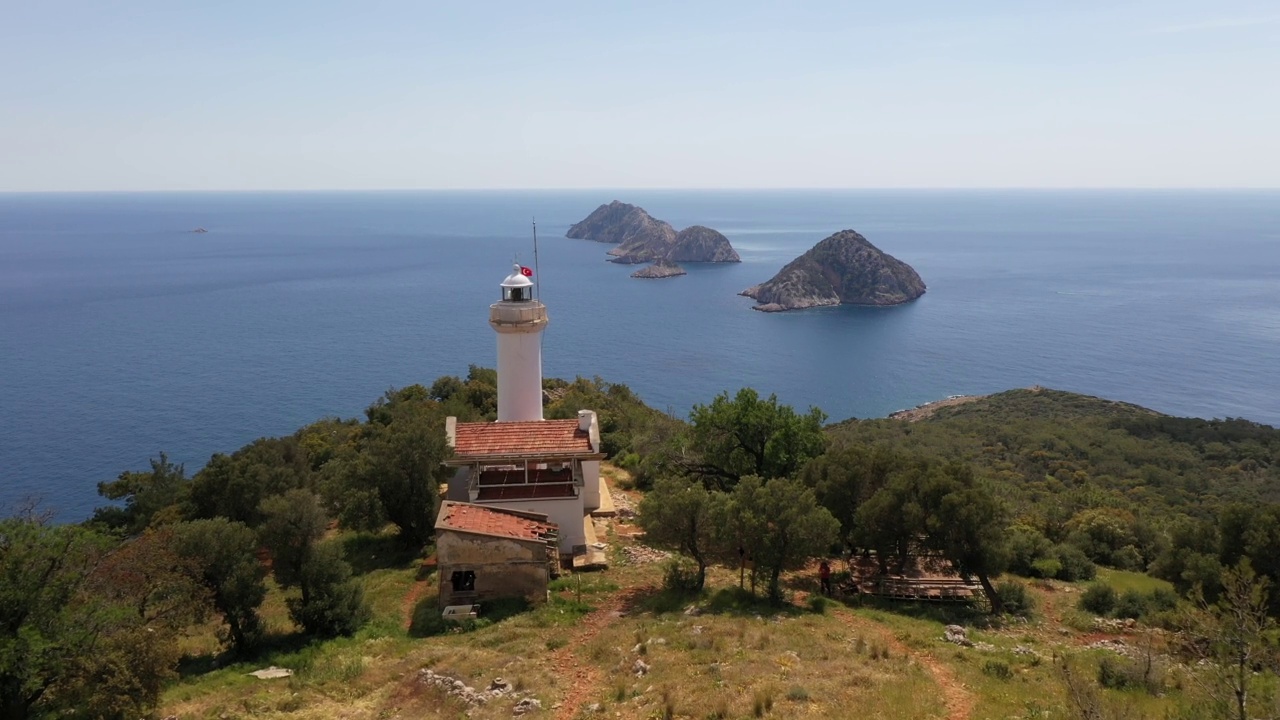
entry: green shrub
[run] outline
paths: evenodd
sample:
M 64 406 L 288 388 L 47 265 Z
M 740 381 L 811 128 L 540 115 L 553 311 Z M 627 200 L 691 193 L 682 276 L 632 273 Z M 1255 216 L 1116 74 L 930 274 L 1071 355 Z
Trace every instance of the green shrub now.
M 691 593 L 697 591 L 699 586 L 697 568 L 691 561 L 681 558 L 674 558 L 666 562 L 664 570 L 664 577 L 663 584 L 665 589 L 679 593 Z
M 1114 610 L 1117 600 L 1116 592 L 1111 586 L 1104 583 L 1092 583 L 1085 591 L 1080 598 L 1079 607 L 1084 610 L 1099 616 L 1107 616 Z
M 984 674 L 997 679 L 1006 681 L 1011 679 L 1013 675 L 1012 671 L 1008 664 L 1002 661 L 996 660 L 987 660 L 981 669 Z
M 1034 572 L 1033 576 L 1041 578 L 1054 578 L 1059 576 L 1062 571 L 1062 563 L 1057 557 L 1047 557 L 1035 560 L 1032 564 L 1032 568 Z
M 810 700 L 810 694 L 804 687 L 798 686 L 793 686 L 786 692 L 786 698 L 791 701 L 796 702 L 802 702 Z
M 1161 612 L 1169 612 L 1175 610 L 1178 604 L 1179 598 L 1177 594 L 1173 589 L 1166 587 L 1160 587 L 1153 590 L 1149 597 L 1148 610 L 1150 613 Z
M 810 595 L 807 600 L 807 605 L 811 611 L 820 614 L 825 614 L 830 601 L 826 597 L 819 595 Z
M 1115 617 L 1119 618 L 1138 619 L 1148 614 L 1150 610 L 1150 596 L 1133 589 L 1126 591 L 1118 596 L 1111 614 Z
M 996 592 L 1004 606 L 1006 612 L 1013 615 L 1026 617 L 1030 615 L 1034 608 L 1034 598 L 1028 591 L 1026 585 L 1018 581 L 1010 579 L 1006 579 L 997 583 L 995 587 Z
M 1102 687 L 1119 690 L 1143 688 L 1147 685 L 1142 668 L 1136 663 L 1130 660 L 1108 654 L 1101 659 L 1098 671 L 1098 682 Z
M 1096 575 L 1096 566 L 1080 548 L 1069 544 L 1058 544 L 1054 549 L 1057 558 L 1061 566 L 1056 578 L 1061 580 L 1071 582 L 1086 580 L 1092 580 Z

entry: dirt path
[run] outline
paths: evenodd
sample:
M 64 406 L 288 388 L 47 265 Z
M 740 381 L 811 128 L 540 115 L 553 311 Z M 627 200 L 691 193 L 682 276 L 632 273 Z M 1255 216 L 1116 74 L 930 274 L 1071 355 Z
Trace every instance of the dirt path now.
M 559 720 L 571 720 L 576 717 L 582 705 L 598 693 L 601 673 L 599 669 L 581 661 L 574 652 L 582 648 L 620 615 L 645 588 L 631 588 L 612 595 L 606 602 L 583 618 L 580 632 L 567 644 L 553 653 L 549 659 L 554 671 L 559 677 L 572 678 L 572 682 L 565 696 L 560 703 L 555 716 Z
M 941 690 L 946 714 L 946 720 L 969 720 L 975 705 L 975 699 L 972 693 L 959 682 L 951 668 L 940 662 L 927 653 L 913 653 L 884 628 L 859 618 L 845 609 L 835 611 L 848 626 L 878 633 L 886 644 L 895 652 L 915 660 L 926 670 Z
M 412 623 L 414 610 L 420 600 L 430 589 L 430 578 L 426 578 L 421 580 L 417 580 L 403 598 L 402 605 L 403 629 L 409 630 Z

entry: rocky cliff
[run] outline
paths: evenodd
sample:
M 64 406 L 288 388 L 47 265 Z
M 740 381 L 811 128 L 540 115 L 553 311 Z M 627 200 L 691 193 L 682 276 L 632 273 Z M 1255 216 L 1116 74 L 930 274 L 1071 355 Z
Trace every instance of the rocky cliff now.
M 771 280 L 743 291 L 742 295 L 755 299 L 758 304 L 754 309 L 771 312 L 844 304 L 882 306 L 895 305 L 915 300 L 925 292 L 926 286 L 915 270 L 905 263 L 881 251 L 854 230 L 843 230 L 821 241 L 810 250 L 782 268 Z
M 640 207 L 616 201 L 600 206 L 584 220 L 572 226 L 566 234 L 569 238 L 588 239 L 619 244 L 608 251 L 613 263 L 632 264 L 666 260 L 674 262 L 740 262 L 740 258 L 726 237 L 713 229 L 701 226 L 692 226 L 678 233 L 667 223 L 654 218 Z

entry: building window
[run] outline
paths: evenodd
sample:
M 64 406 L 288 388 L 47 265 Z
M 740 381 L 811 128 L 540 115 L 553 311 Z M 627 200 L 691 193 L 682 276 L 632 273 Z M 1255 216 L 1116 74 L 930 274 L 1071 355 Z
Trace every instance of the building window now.
M 474 571 L 454 571 L 451 575 L 451 579 L 452 589 L 456 592 L 465 592 L 474 591 L 476 575 Z
M 510 288 L 508 291 L 508 299 L 512 301 L 525 301 L 524 292 L 525 288 L 516 288 Z

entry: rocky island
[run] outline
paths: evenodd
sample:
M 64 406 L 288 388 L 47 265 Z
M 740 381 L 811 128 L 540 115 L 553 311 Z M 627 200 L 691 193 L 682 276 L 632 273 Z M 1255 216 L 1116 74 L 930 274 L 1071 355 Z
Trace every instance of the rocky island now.
M 677 264 L 667 259 L 659 259 L 652 264 L 631 274 L 632 278 L 655 279 L 666 278 L 680 276 L 688 273 Z
M 634 264 L 664 260 L 675 262 L 741 262 L 740 258 L 726 237 L 713 229 L 702 226 L 692 226 L 677 233 L 670 224 L 652 217 L 642 208 L 615 200 L 598 208 L 582 221 L 569 228 L 566 237 L 618 244 L 608 252 L 611 263 Z
M 915 270 L 905 263 L 879 250 L 860 234 L 852 230 L 842 230 L 821 241 L 808 251 L 782 268 L 773 278 L 739 293 L 757 300 L 756 311 L 773 312 L 845 304 L 879 306 L 897 305 L 915 300 L 925 292 L 926 286 Z

